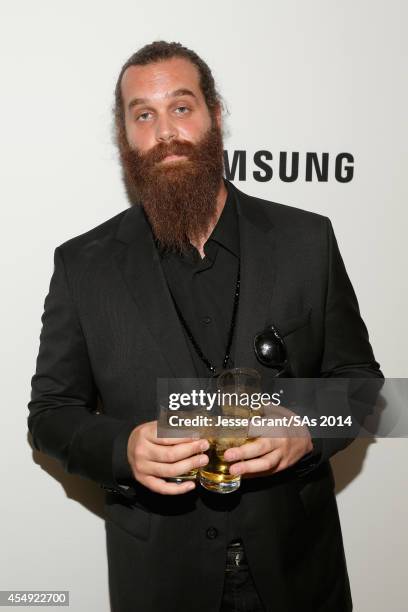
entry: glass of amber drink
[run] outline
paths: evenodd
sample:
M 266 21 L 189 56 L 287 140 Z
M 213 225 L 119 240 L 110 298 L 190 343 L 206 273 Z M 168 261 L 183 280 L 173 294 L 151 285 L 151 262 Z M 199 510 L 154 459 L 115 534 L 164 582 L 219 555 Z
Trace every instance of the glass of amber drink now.
M 199 482 L 206 489 L 210 491 L 224 494 L 233 492 L 240 488 L 241 476 L 230 474 L 229 469 L 231 462 L 224 460 L 224 453 L 228 448 L 240 446 L 249 440 L 248 436 L 251 414 L 251 394 L 260 392 L 260 375 L 256 370 L 244 368 L 234 368 L 221 373 L 217 380 L 217 396 L 218 402 L 212 410 L 211 419 L 211 426 L 201 429 L 200 437 L 208 438 L 210 446 L 206 453 L 210 459 L 207 465 L 199 469 Z

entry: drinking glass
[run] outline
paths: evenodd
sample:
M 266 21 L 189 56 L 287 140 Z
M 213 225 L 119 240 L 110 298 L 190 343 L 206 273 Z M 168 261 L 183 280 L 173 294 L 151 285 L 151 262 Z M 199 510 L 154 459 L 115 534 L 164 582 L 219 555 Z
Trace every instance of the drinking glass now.
M 239 489 L 241 482 L 241 476 L 229 474 L 230 463 L 224 459 L 224 453 L 228 448 L 240 446 L 250 440 L 248 434 L 251 415 L 250 396 L 254 393 L 260 393 L 260 374 L 255 370 L 247 368 L 235 368 L 221 372 L 217 380 L 217 385 L 220 401 L 212 416 L 213 423 L 211 427 L 203 428 L 199 437 L 208 439 L 210 446 L 206 453 L 210 459 L 207 465 L 199 469 L 199 482 L 206 489 L 210 491 L 224 494 L 233 492 Z

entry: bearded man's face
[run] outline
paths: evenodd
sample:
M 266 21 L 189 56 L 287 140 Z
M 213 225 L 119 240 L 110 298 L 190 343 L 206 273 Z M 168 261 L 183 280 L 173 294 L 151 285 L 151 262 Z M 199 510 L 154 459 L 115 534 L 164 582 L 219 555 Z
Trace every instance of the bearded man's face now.
M 120 155 L 125 183 L 132 202 L 143 206 L 155 236 L 162 248 L 184 252 L 192 240 L 197 240 L 206 233 L 216 213 L 218 193 L 222 184 L 223 162 L 223 146 L 219 110 L 210 114 L 200 87 L 198 70 L 191 62 L 182 58 L 173 58 L 168 60 L 141 66 L 132 66 L 125 71 L 122 80 L 122 95 L 125 117 L 125 129 L 118 135 Z

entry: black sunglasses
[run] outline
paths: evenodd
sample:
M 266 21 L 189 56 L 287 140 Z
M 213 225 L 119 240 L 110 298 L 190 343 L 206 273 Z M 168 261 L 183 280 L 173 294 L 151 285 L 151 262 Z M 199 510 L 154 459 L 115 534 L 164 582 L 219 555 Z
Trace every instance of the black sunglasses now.
M 277 369 L 276 377 L 282 377 L 284 376 L 291 377 L 292 375 L 286 346 L 278 329 L 274 325 L 270 325 L 262 331 L 256 334 L 254 338 L 254 351 L 259 362 L 266 367 Z

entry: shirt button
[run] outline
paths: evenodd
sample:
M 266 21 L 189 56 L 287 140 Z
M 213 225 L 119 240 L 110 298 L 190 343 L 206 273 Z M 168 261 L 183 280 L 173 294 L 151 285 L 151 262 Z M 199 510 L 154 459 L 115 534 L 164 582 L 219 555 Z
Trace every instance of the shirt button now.
M 218 532 L 216 528 L 212 527 L 211 527 L 207 529 L 206 534 L 206 535 L 208 539 L 214 539 L 218 536 Z
M 208 316 L 207 316 L 203 318 L 202 321 L 203 323 L 208 324 L 211 322 L 211 318 Z

